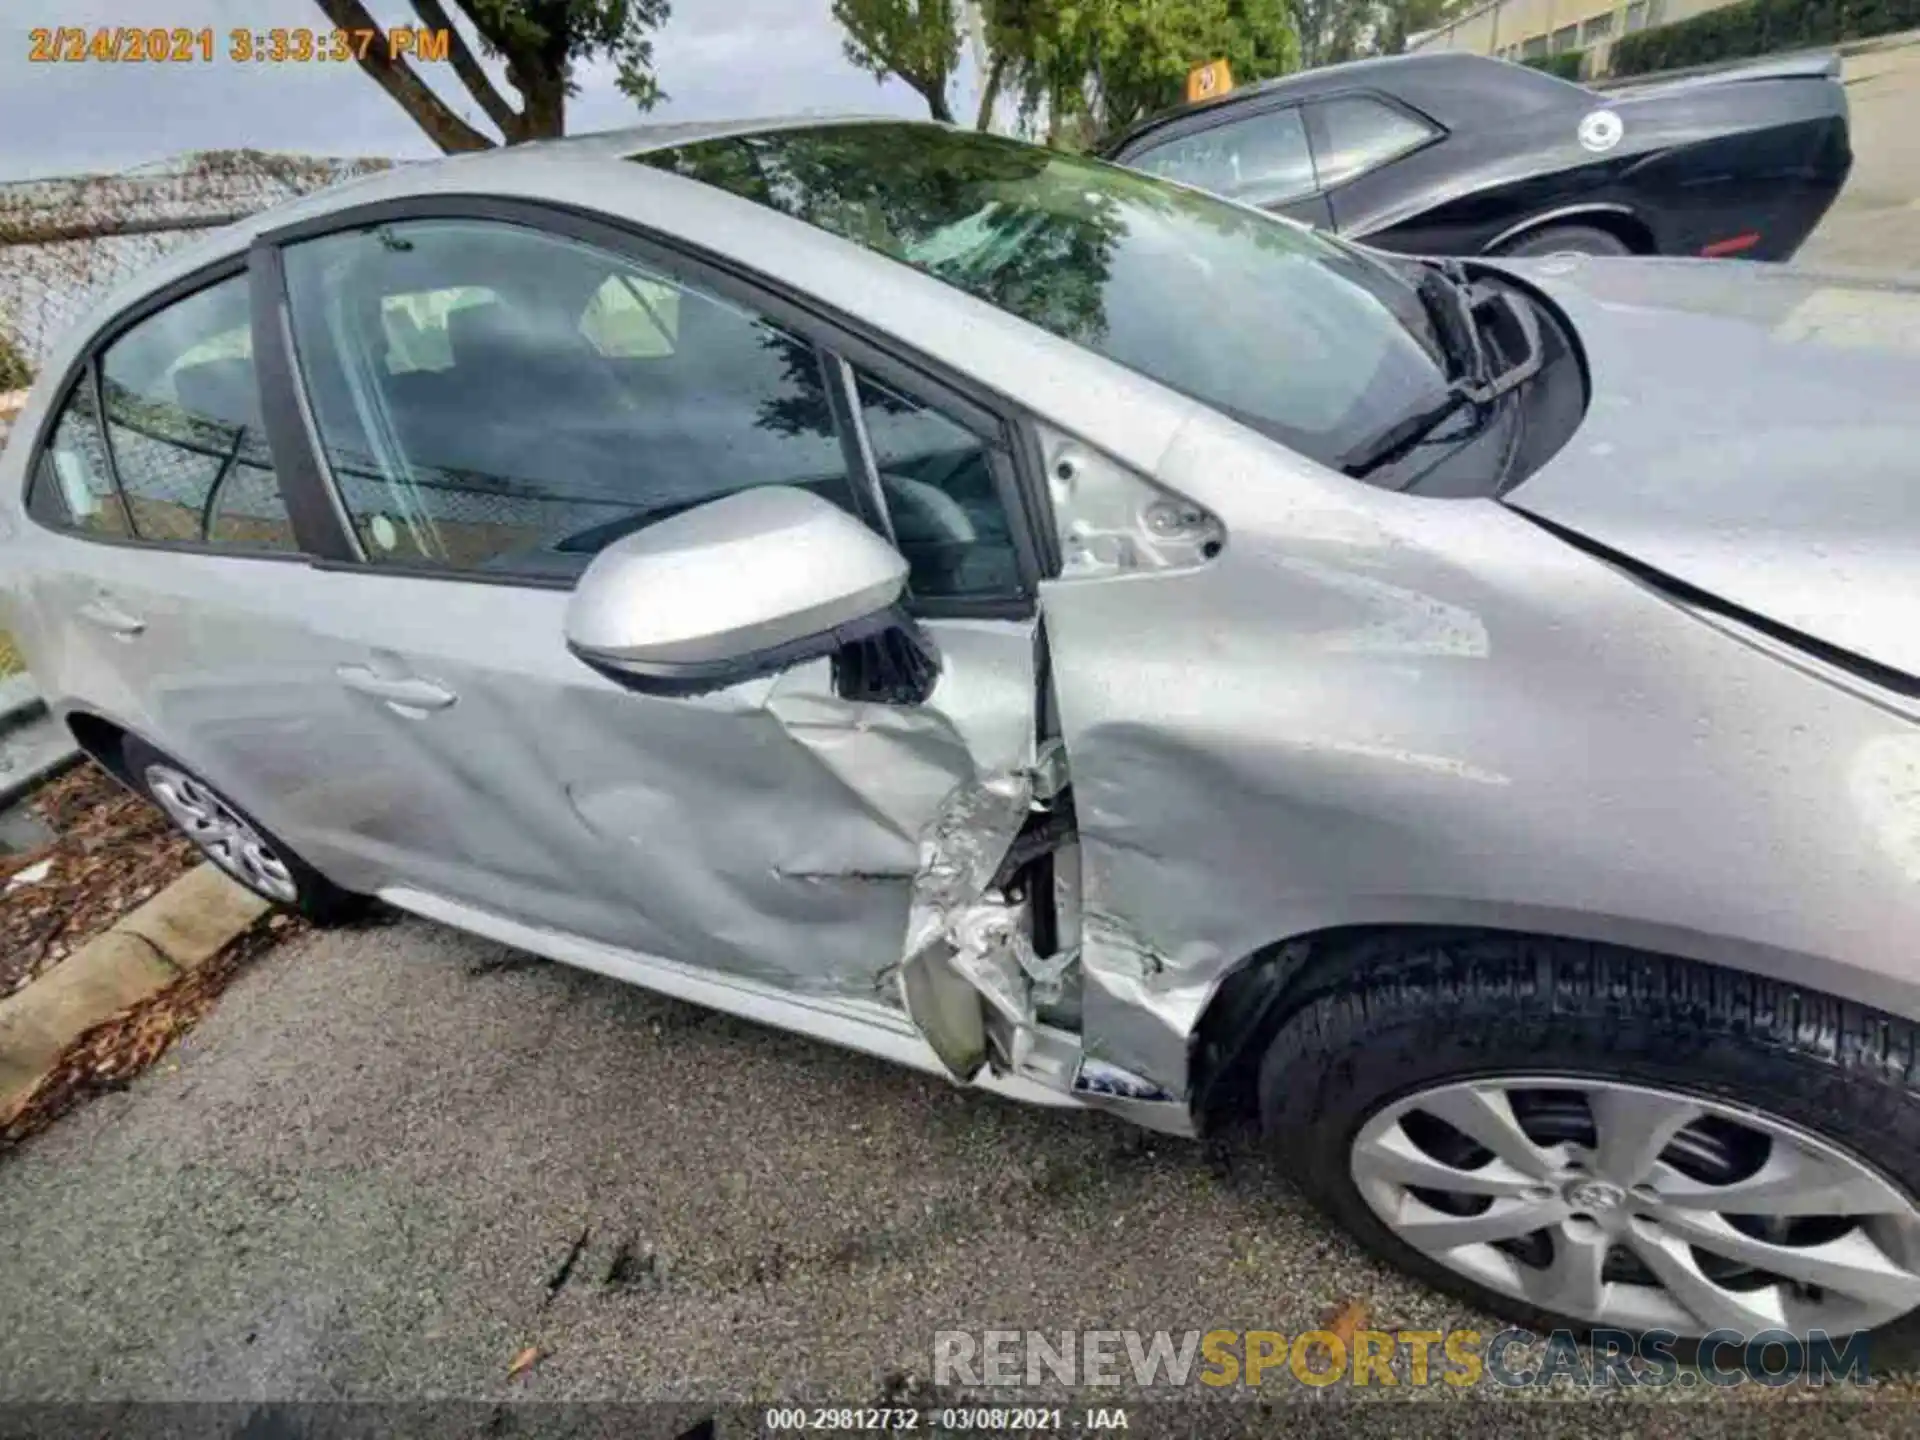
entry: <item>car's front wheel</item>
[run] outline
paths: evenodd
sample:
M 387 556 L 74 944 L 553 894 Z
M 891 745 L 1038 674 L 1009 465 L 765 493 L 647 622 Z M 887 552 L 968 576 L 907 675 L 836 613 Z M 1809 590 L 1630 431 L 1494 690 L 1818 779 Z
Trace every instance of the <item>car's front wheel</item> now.
M 290 908 L 319 924 L 348 919 L 365 909 L 367 899 L 332 884 L 215 787 L 170 757 L 134 736 L 125 740 L 121 754 L 131 778 L 205 856 L 235 880 L 266 899 Z
M 1515 937 L 1441 933 L 1371 940 L 1318 980 L 1319 993 L 1281 1027 L 1260 1072 L 1263 1119 L 1321 1205 L 1369 1247 L 1433 1283 L 1538 1330 L 1605 1327 L 1699 1338 L 1712 1332 L 1875 1333 L 1876 1364 L 1909 1347 L 1920 1287 L 1920 1033 L 1907 1022 L 1788 985 L 1617 948 Z

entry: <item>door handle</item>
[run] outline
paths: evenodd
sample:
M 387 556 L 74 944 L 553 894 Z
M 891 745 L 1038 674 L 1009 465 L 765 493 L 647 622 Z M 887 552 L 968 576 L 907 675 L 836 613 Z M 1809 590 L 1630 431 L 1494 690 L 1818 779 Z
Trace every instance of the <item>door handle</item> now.
M 456 702 L 457 693 L 434 682 L 416 677 L 391 677 L 381 675 L 366 666 L 343 664 L 336 668 L 336 675 L 348 688 L 382 700 L 398 710 L 420 712 L 444 709 Z
M 130 639 L 144 633 L 146 621 L 121 610 L 104 597 L 81 603 L 75 612 L 78 618 L 87 623 L 123 639 Z

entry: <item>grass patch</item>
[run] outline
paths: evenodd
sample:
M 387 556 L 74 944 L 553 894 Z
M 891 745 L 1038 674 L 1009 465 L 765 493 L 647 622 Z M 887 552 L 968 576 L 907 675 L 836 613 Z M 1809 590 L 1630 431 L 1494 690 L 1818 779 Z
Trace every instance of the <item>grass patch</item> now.
M 0 677 L 9 676 L 23 671 L 25 666 L 9 635 L 5 631 L 0 631 Z

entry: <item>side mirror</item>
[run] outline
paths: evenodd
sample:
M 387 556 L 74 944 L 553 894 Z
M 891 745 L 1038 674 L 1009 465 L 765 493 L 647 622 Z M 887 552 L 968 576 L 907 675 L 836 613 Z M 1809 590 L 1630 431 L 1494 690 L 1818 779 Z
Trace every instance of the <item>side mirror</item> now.
M 812 493 L 794 487 L 770 486 L 742 490 L 687 510 L 624 537 L 600 552 L 581 576 L 564 621 L 568 647 L 583 660 L 627 687 L 646 693 L 679 697 L 717 689 L 841 651 L 907 623 L 896 607 L 909 571 L 906 560 L 856 518 Z

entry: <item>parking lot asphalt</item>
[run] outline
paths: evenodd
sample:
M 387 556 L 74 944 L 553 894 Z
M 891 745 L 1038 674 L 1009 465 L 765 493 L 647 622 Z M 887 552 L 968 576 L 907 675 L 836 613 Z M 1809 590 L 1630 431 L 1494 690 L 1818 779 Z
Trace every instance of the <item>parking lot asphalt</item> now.
M 1839 200 L 1795 258 L 1803 263 L 1920 272 L 1920 40 L 1850 55 L 1842 70 L 1848 100 L 1854 165 Z
M 1357 1300 L 1375 1328 L 1500 1328 L 1369 1259 L 1305 1205 L 1279 1164 L 1243 1142 L 1201 1144 L 1152 1136 L 1101 1116 L 1024 1108 L 564 968 L 416 920 L 301 937 L 261 959 L 158 1069 L 0 1159 L 0 1399 L 390 1399 L 432 1397 L 671 1400 L 925 1397 L 937 1329 L 1310 1329 Z M 1848 66 L 1859 160 L 1848 192 L 1803 253 L 1808 260 L 1920 270 L 1920 46 L 1855 58 Z M 1752 1386 L 1712 1396 L 1670 1388 L 1689 1434 L 1738 1433 L 1763 1416 L 1790 1417 L 1795 1433 L 1903 1434 L 1916 1391 L 1898 1383 L 1864 1416 Z M 1556 1409 L 1556 1433 L 1651 1434 L 1642 1393 Z M 1489 1392 L 1433 1389 L 1425 1397 L 1472 1407 Z M 513 1379 L 508 1366 L 532 1346 L 540 1358 Z M 1336 1386 L 1315 1403 L 1347 1402 L 1362 1393 Z
M 1356 1300 L 1374 1328 L 1501 1328 L 1368 1259 L 1306 1206 L 1278 1165 L 1247 1143 L 1207 1144 L 1156 1137 L 1099 1115 L 1029 1109 L 561 967 L 418 920 L 305 936 L 267 954 L 157 1070 L 71 1115 L 0 1163 L 0 1400 L 389 1400 L 428 1397 L 684 1401 L 941 1399 L 928 1385 L 934 1332 L 943 1329 L 1311 1329 Z M 1688 1410 L 1687 1434 L 1779 1410 L 1780 1393 L 1747 1387 Z M 1566 1406 L 1553 1433 L 1622 1434 L 1619 1393 L 1570 1431 Z M 1288 1387 L 1256 1398 L 1333 1403 L 1382 1392 Z M 1482 1394 L 1434 1386 L 1421 1395 L 1457 1408 Z M 508 1367 L 530 1346 L 542 1357 L 515 1379 Z

